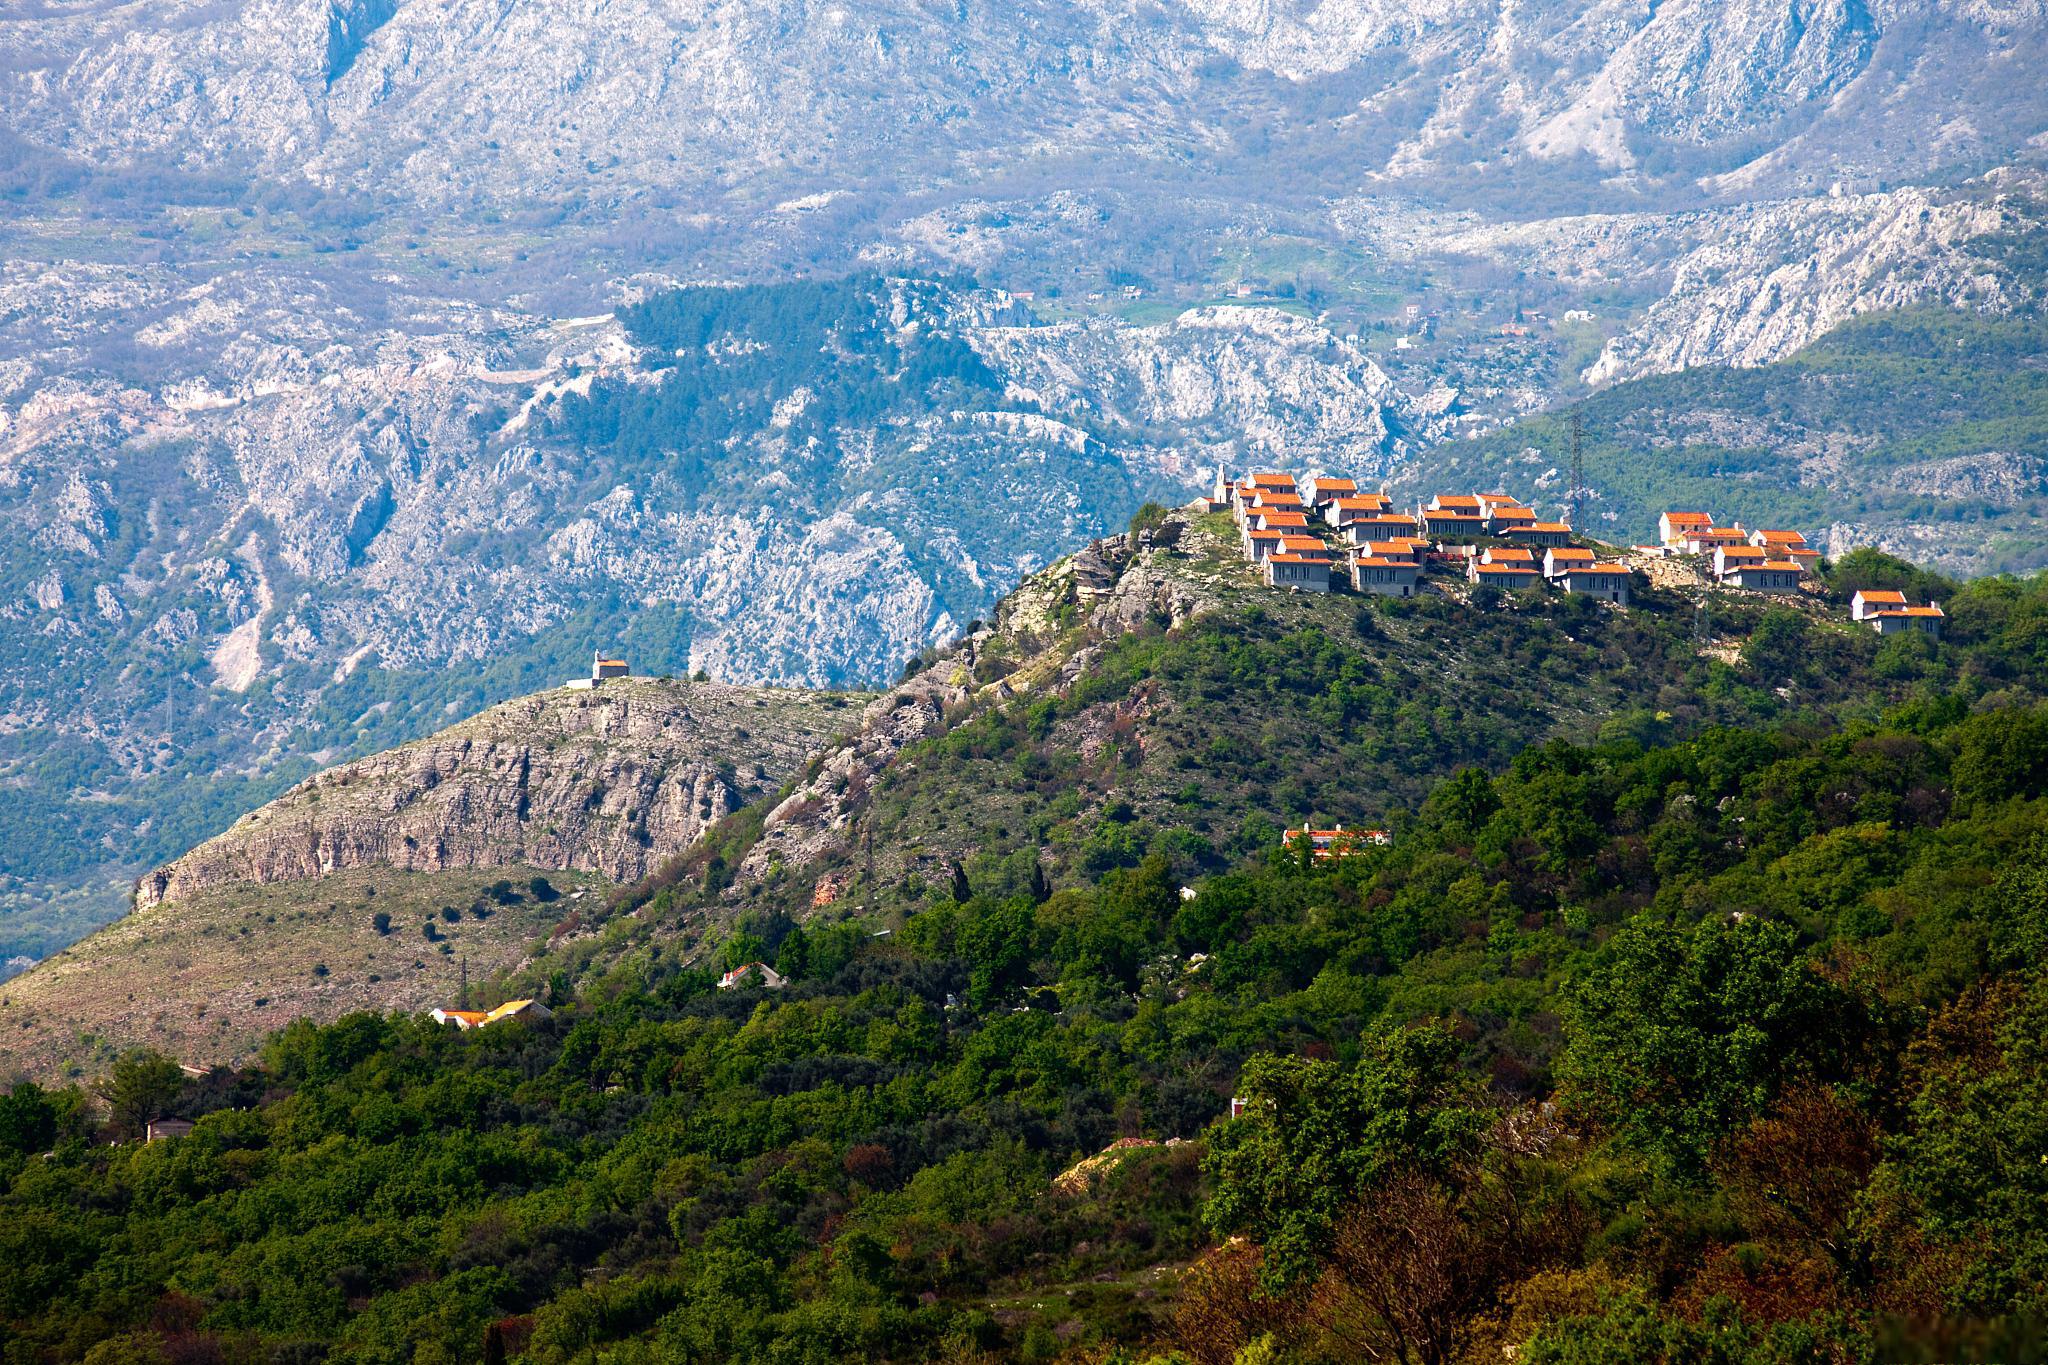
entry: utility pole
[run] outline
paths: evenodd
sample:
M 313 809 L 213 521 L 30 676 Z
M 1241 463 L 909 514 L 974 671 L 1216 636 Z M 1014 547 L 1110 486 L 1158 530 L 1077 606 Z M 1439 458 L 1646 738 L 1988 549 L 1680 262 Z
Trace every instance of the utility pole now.
M 1570 504 L 1570 521 L 1574 530 L 1582 530 L 1583 498 L 1584 484 L 1582 462 L 1582 415 L 1576 407 L 1572 415 L 1572 486 Z

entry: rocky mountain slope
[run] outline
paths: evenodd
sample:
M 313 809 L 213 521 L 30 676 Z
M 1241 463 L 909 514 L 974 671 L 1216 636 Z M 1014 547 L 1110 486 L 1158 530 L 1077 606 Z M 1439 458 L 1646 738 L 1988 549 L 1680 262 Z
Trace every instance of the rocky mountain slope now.
M 2038 296 L 2039 263 L 2009 246 L 2038 236 L 2041 8 L 2025 3 L 1743 4 L 1199 3 L 1164 9 L 1112 0 L 1019 6 L 621 1 L 569 15 L 543 4 L 176 0 L 160 6 L 41 5 L 0 20 L 0 507 L 0 781 L 30 798 L 0 807 L 0 961 L 46 953 L 118 908 L 118 887 L 315 770 L 401 742 L 560 677 L 603 640 L 651 668 L 802 685 L 886 684 L 909 653 L 962 632 L 1026 574 L 1206 479 L 1213 462 L 1282 459 L 1377 477 L 1597 385 L 1688 366 L 1780 359 L 1850 315 L 1922 301 L 2009 315 Z M 874 303 L 899 352 L 934 337 L 977 363 L 906 393 L 884 365 L 853 400 L 827 370 L 731 401 L 715 385 L 750 365 L 737 345 L 684 363 L 621 320 L 678 285 L 852 277 L 896 280 Z M 629 408 L 686 372 L 702 402 L 648 398 L 661 422 L 632 431 L 563 424 L 581 410 Z M 821 337 L 778 356 L 834 354 Z
M 129 915 L 0 987 L 8 1026 L 0 1031 L 0 1075 L 100 1066 L 127 1047 L 150 1041 L 200 1065 L 243 1055 L 262 1034 L 298 1016 L 329 1019 L 355 1008 L 418 1010 L 452 1002 L 463 983 L 514 968 L 568 918 L 593 909 L 611 885 L 649 875 L 724 819 L 797 777 L 811 754 L 860 724 L 866 696 L 631 677 L 591 690 L 552 689 L 491 708 L 426 739 L 328 770 L 235 821 L 230 829 L 140 879 Z
M 626 678 L 589 690 L 557 690 L 507 702 L 423 740 L 328 770 L 238 820 L 230 830 L 144 877 L 136 888 L 136 910 L 150 911 L 226 884 L 294 882 L 367 865 L 426 872 L 517 865 L 595 872 L 616 881 L 633 881 L 693 844 L 712 825 L 791 776 L 818 746 L 857 715 L 862 695 L 734 687 L 715 683 Z
M 1024 6 L 921 6 L 890 0 L 682 5 L 636 0 L 566 16 L 543 4 L 274 0 L 223 9 L 201 0 L 177 0 L 145 9 L 99 5 L 35 11 L 0 30 L 4 102 L 21 134 L 86 162 L 146 158 L 201 172 L 304 172 L 313 184 L 424 200 L 596 204 L 615 211 L 688 190 L 759 202 L 769 194 L 843 193 L 878 176 L 927 183 L 1044 155 L 1260 160 L 1309 150 L 1369 172 L 1420 175 L 1591 165 L 1643 177 L 1707 173 L 1810 187 L 1842 175 L 1921 174 L 1937 166 L 2010 156 L 2040 129 L 2029 87 L 2045 19 L 2037 3 L 1979 0 L 1851 0 L 1501 5 L 1455 0 L 1418 6 L 1359 0 L 1292 6 L 1221 0 L 1164 8 L 1114 0 Z

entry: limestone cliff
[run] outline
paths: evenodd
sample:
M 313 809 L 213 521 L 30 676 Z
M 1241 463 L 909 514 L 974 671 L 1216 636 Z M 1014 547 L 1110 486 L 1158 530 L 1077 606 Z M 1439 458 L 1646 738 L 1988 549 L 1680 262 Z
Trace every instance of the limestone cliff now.
M 231 882 L 272 883 L 376 864 L 413 872 L 514 865 L 595 871 L 615 880 L 634 879 L 691 843 L 710 825 L 789 777 L 822 742 L 856 723 L 855 695 L 624 678 L 592 691 L 554 690 L 502 704 L 434 736 L 324 772 L 239 820 L 230 830 L 140 879 L 134 900 L 140 910 Z

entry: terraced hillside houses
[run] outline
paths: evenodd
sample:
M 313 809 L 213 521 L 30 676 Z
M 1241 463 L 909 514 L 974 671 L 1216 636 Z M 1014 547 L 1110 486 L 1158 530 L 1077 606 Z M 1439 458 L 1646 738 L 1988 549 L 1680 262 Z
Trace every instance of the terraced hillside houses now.
M 1576 544 L 1569 524 L 1543 519 L 1531 505 L 1506 493 L 1439 493 L 1411 511 L 1399 511 L 1386 491 L 1361 492 L 1353 480 L 1315 475 L 1302 484 L 1279 470 L 1254 472 L 1234 480 L 1221 468 L 1205 505 L 1212 511 L 1230 510 L 1238 527 L 1242 551 L 1271 587 L 1317 592 L 1347 589 L 1362 594 L 1407 598 L 1420 593 L 1428 576 L 1504 591 L 1539 591 L 1551 586 L 1626 607 L 1633 575 L 1626 564 L 1598 561 L 1592 548 Z

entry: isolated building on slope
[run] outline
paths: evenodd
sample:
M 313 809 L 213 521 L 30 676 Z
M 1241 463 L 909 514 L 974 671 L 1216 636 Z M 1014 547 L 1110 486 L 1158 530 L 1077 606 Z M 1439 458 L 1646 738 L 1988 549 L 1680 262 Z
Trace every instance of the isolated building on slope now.
M 626 660 L 605 658 L 600 649 L 594 652 L 590 678 L 572 680 L 566 685 L 573 689 L 587 689 L 595 687 L 606 680 L 630 676 L 630 669 Z
M 549 1017 L 552 1012 L 536 1000 L 521 999 L 507 1002 L 489 1011 L 433 1009 L 429 1016 L 438 1024 L 454 1023 L 459 1029 L 467 1030 L 513 1019 L 540 1019 Z
M 786 984 L 787 979 L 763 962 L 753 961 L 732 969 L 721 976 L 717 984 L 718 989 L 723 990 L 738 988 L 746 984 L 750 975 L 758 973 L 761 985 L 767 989 L 782 989 Z
M 1925 606 L 1908 606 L 1878 611 L 1867 618 L 1878 634 L 1885 636 L 1916 630 L 1939 640 L 1946 615 L 1938 605 L 1930 604 Z

